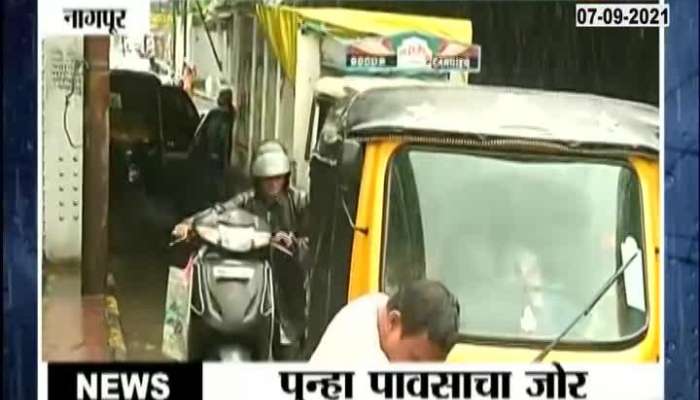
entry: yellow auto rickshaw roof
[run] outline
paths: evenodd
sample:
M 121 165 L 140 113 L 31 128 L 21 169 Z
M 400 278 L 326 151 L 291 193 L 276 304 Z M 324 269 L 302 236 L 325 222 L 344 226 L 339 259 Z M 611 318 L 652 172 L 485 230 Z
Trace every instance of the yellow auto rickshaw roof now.
M 497 139 L 516 139 L 555 143 L 575 149 L 622 149 L 658 157 L 659 147 L 659 109 L 651 105 L 584 93 L 579 93 L 478 85 L 453 85 L 445 82 L 395 83 L 384 85 L 382 80 L 373 80 L 371 84 L 367 82 L 361 85 L 357 83 L 344 86 L 355 92 L 347 110 L 344 126 L 349 136 L 363 138 L 386 134 L 414 136 L 437 139 L 447 136 L 473 140 L 482 140 L 486 137 Z M 325 78 L 324 83 L 325 92 L 331 95 L 332 82 Z

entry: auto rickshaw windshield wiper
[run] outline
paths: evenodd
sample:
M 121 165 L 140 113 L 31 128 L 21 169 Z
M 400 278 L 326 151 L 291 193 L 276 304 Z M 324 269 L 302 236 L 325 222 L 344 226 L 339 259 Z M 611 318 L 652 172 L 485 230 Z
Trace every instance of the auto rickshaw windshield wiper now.
M 640 254 L 637 251 L 623 266 L 614 273 L 597 293 L 593 299 L 573 321 L 546 347 L 545 347 L 533 361 L 534 362 L 541 362 L 551 350 L 558 345 L 561 341 L 570 331 L 583 317 L 587 316 L 599 301 L 620 277 L 636 258 Z

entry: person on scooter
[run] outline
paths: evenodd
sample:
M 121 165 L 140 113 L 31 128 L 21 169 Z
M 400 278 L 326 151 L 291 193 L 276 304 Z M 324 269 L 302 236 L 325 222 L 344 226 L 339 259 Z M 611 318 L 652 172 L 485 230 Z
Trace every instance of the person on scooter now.
M 306 193 L 289 185 L 291 169 L 289 157 L 281 144 L 275 141 L 269 141 L 259 145 L 250 171 L 254 181 L 254 188 L 238 195 L 228 201 L 214 206 L 220 212 L 237 208 L 242 208 L 267 220 L 273 231 L 271 261 L 274 270 L 277 314 L 281 327 L 278 331 L 279 336 L 275 341 L 275 358 L 286 360 L 297 358 L 305 330 L 306 291 L 304 285 L 306 273 L 303 261 L 308 248 L 307 217 L 308 197 Z M 173 231 L 173 235 L 181 239 L 188 237 L 191 231 L 193 220 L 199 213 L 178 224 Z

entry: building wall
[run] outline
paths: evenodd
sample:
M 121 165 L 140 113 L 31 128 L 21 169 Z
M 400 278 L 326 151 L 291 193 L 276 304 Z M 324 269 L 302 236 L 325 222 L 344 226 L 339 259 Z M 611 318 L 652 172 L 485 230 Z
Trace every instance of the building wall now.
M 321 75 L 320 44 L 317 36 L 297 32 L 297 44 L 298 52 L 295 81 L 295 92 L 293 142 L 292 148 L 295 160 L 295 179 L 297 184 L 303 188 L 307 188 L 308 165 L 304 160 L 306 140 L 308 132 L 313 100 L 313 86 Z
M 81 240 L 82 236 L 83 124 L 83 41 L 82 37 L 52 37 L 43 41 L 42 113 L 41 117 L 42 125 L 41 130 L 44 150 L 42 155 L 43 179 L 43 255 L 51 262 L 80 259 L 82 249 Z M 65 105 L 66 95 L 72 92 L 69 103 Z M 65 120 L 67 125 L 55 122 Z
M 236 95 L 238 110 L 238 116 L 234 133 L 234 151 L 237 162 L 241 167 L 247 166 L 249 153 L 248 149 L 249 137 L 249 133 L 251 129 L 251 104 L 250 93 L 252 85 L 251 75 L 252 41 L 252 18 L 245 14 L 241 14 L 236 18 L 237 26 L 233 26 L 234 32 L 234 37 L 238 38 L 231 43 L 236 43 L 236 47 L 232 49 L 235 55 L 237 68 L 230 77 Z
M 176 74 L 178 78 L 181 76 L 183 62 L 191 63 L 195 65 L 197 70 L 197 79 L 205 80 L 211 76 L 215 78 L 225 78 L 226 75 L 219 72 L 215 57 L 210 45 L 204 25 L 200 24 L 194 24 L 194 20 L 197 16 L 189 15 L 187 30 L 183 25 L 183 18 L 178 16 L 176 26 Z M 218 31 L 215 26 L 211 26 L 210 34 L 215 47 L 222 62 L 222 66 L 226 64 L 225 56 L 226 54 L 226 33 L 225 29 Z M 188 32 L 185 38 L 185 29 Z
M 209 76 L 219 77 L 220 75 L 214 54 L 209 43 L 204 27 L 202 25 L 198 26 L 192 26 L 190 38 L 190 53 L 187 58 L 188 62 L 193 62 L 196 66 L 199 78 L 206 80 Z M 215 44 L 220 57 L 222 57 L 223 49 L 221 45 L 221 38 L 223 35 L 217 31 L 211 31 L 212 40 Z
M 294 84 L 285 77 L 271 47 L 267 45 L 264 32 L 258 25 L 253 14 L 247 10 L 240 10 L 232 17 L 222 21 L 221 34 L 215 42 L 223 44 L 219 51 L 224 65 L 223 79 L 232 86 L 238 114 L 233 133 L 233 146 L 232 163 L 247 172 L 251 161 L 252 151 L 261 141 L 276 138 L 284 145 L 292 158 L 293 165 L 298 167 L 303 164 L 305 137 L 295 139 L 295 93 Z M 207 40 L 204 31 L 194 28 L 190 31 L 194 37 L 200 37 L 199 41 L 193 39 L 192 59 L 199 68 L 200 76 L 211 71 L 211 66 L 215 65 L 209 49 L 197 44 Z M 301 175 L 296 168 L 293 174 L 294 184 L 304 186 L 307 179 L 298 179 Z

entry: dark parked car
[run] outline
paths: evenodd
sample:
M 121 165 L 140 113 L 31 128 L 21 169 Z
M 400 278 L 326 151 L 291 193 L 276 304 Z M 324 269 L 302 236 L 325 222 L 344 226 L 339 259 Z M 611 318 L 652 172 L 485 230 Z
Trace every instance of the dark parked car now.
M 187 183 L 191 178 L 188 172 L 188 150 L 201 116 L 188 94 L 178 86 L 162 84 L 156 75 L 146 72 L 126 70 L 111 70 L 110 75 L 110 89 L 111 95 L 109 120 L 110 124 L 110 202 L 112 227 L 129 237 L 134 227 L 154 227 L 162 228 L 187 211 Z

